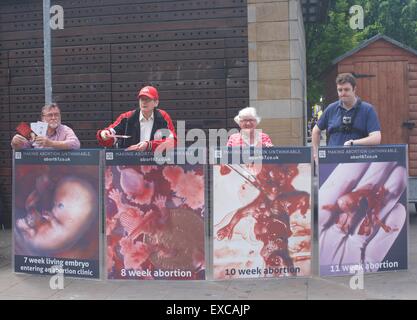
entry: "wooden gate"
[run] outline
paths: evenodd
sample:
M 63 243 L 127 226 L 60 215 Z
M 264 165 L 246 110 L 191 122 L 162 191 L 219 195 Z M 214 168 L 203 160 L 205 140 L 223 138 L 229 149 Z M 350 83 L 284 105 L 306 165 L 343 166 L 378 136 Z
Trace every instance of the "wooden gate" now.
M 369 102 L 375 106 L 382 128 L 382 144 L 407 144 L 409 141 L 409 130 L 402 124 L 409 120 L 408 103 L 409 92 L 408 94 L 407 67 L 408 61 L 380 61 L 378 62 L 363 62 L 354 64 L 354 73 L 358 75 L 357 86 L 357 94 L 363 100 Z M 379 96 L 377 92 L 385 92 L 385 96 Z

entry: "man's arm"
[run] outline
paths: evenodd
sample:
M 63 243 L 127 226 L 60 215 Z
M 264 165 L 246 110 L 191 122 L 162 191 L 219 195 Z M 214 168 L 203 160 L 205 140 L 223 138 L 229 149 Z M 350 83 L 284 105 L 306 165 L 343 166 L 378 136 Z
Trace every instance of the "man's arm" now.
M 315 161 L 317 161 L 318 151 L 319 146 L 320 144 L 321 132 L 320 128 L 316 125 L 315 125 L 312 131 L 312 138 L 313 156 Z
M 167 128 L 163 128 L 163 129 L 167 129 L 169 131 L 164 132 L 165 137 L 161 139 L 157 139 L 149 141 L 147 148 L 147 150 L 155 152 L 156 149 L 160 146 L 164 149 L 168 149 L 172 148 L 176 146 L 177 138 L 174 125 L 173 124 L 171 118 L 168 113 L 162 110 L 158 110 L 167 123 Z
M 76 149 L 80 149 L 80 142 L 74 131 L 69 127 L 66 126 L 64 127 L 65 139 L 61 145 L 60 141 L 52 141 L 57 145 L 53 148 L 64 149 L 69 149 L 73 150 Z
M 60 133 L 59 141 L 55 141 L 43 136 L 36 136 L 35 141 L 39 146 L 51 148 L 55 149 L 68 150 L 80 149 L 80 141 L 71 128 L 66 126 L 62 126 L 63 133 Z
M 379 145 L 381 142 L 381 132 L 379 131 L 374 131 L 369 134 L 368 137 L 362 138 L 361 139 L 349 140 L 344 143 L 344 145 Z
M 370 107 L 367 114 L 366 131 L 369 133 L 367 137 L 362 138 L 353 140 L 353 139 L 346 141 L 344 145 L 377 145 L 381 143 L 381 129 L 378 117 L 373 107 Z
M 132 111 L 128 111 L 128 112 L 121 114 L 116 120 L 116 121 L 106 128 L 102 130 L 98 130 L 96 136 L 98 142 L 100 146 L 107 147 L 112 147 L 118 139 L 111 137 L 111 135 L 118 134 L 124 134 L 121 132 L 119 132 L 123 126 L 122 122 L 127 121 L 124 119 L 126 119 L 134 112 Z
M 31 148 L 31 144 L 27 139 L 22 136 L 18 134 L 17 134 L 12 138 L 11 143 L 11 145 L 14 150 L 17 150 Z

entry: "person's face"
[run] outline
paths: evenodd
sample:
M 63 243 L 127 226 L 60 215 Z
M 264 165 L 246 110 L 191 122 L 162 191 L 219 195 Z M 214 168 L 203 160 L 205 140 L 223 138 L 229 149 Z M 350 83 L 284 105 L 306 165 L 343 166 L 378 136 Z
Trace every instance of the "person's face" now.
M 57 108 L 53 108 L 55 107 L 48 109 L 42 114 L 42 121 L 48 123 L 48 127 L 52 129 L 55 129 L 60 125 L 61 121 L 61 117 L 60 110 Z
M 140 96 L 139 99 L 139 103 L 140 109 L 144 115 L 150 115 L 158 104 L 158 100 L 155 100 L 150 98 L 146 96 Z
M 345 83 L 343 84 L 337 84 L 337 90 L 339 99 L 345 104 L 349 104 L 348 105 L 353 103 L 356 95 L 355 90 L 350 83 Z
M 97 196 L 96 193 L 89 183 L 78 178 L 71 177 L 62 179 L 58 182 L 52 204 L 53 206 L 50 212 L 34 213 L 28 213 L 27 216 L 16 221 L 16 226 L 24 242 L 30 247 L 39 252 L 46 252 L 51 253 L 64 251 L 70 248 L 83 236 L 90 226 L 93 220 L 97 210 L 96 201 Z
M 239 124 L 240 128 L 246 130 L 253 130 L 256 128 L 257 124 L 257 122 L 255 118 L 251 117 L 242 117 L 242 119 L 240 119 Z

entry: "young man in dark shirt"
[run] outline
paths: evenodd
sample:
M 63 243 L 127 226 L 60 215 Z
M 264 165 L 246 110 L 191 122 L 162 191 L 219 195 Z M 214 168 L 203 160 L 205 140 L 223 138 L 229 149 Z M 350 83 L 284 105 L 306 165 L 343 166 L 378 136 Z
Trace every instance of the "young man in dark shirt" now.
M 373 106 L 356 96 L 356 81 L 353 75 L 349 73 L 337 75 L 336 82 L 339 100 L 329 105 L 325 110 L 312 131 L 312 142 L 314 157 L 316 160 L 322 130 L 327 130 L 328 136 L 328 146 L 333 146 L 374 145 L 380 144 L 381 140 L 380 124 L 377 115 Z

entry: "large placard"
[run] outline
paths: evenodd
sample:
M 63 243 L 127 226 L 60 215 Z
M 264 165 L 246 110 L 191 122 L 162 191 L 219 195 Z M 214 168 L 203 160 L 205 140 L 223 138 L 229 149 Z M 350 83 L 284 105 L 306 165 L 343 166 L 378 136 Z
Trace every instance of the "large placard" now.
M 319 148 L 319 192 L 318 211 L 320 275 L 340 275 L 371 272 L 403 270 L 408 268 L 408 241 L 407 188 L 408 180 L 406 156 L 408 147 L 404 145 L 393 145 L 391 146 L 361 147 L 345 147 Z
M 222 279 L 306 276 L 311 274 L 312 233 L 311 220 L 311 152 L 309 148 L 265 148 L 261 150 L 233 148 L 218 150 L 217 156 L 220 163 L 213 166 L 213 279 Z
M 60 273 L 65 276 L 85 278 L 100 278 L 100 214 L 101 210 L 100 191 L 100 150 L 61 151 L 55 150 L 39 150 L 20 150 L 14 153 L 13 174 L 13 232 L 14 272 L 49 275 Z
M 192 280 L 205 279 L 206 264 L 205 259 L 205 167 L 201 164 L 157 164 L 153 154 L 140 152 L 128 152 L 120 150 L 106 150 L 105 187 L 105 197 L 107 252 L 107 279 L 147 279 Z

